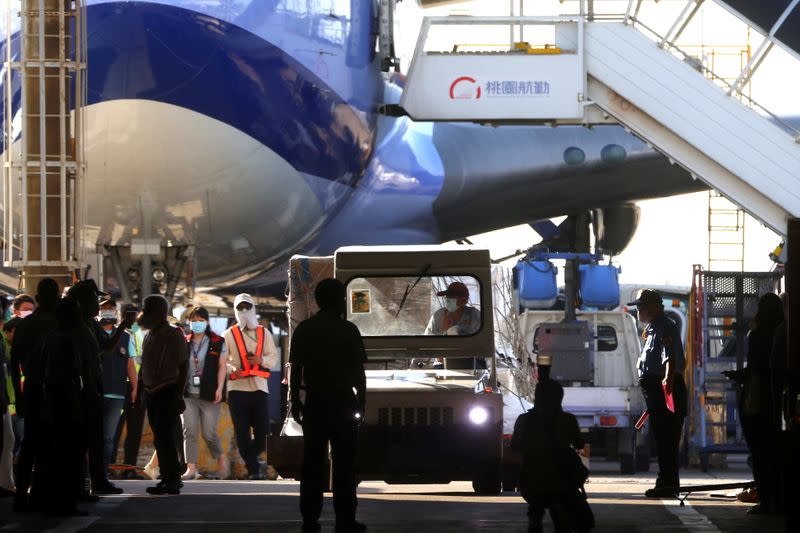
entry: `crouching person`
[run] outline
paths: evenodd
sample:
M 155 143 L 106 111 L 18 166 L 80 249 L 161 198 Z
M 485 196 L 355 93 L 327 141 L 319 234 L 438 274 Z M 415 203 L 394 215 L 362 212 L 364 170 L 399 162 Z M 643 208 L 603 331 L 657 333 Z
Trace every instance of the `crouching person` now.
M 589 474 L 575 451 L 584 446 L 576 416 L 562 411 L 563 388 L 555 381 L 547 379 L 539 382 L 536 387 L 534 408 L 519 417 L 516 422 L 511 443 L 511 448 L 522 455 L 522 467 L 520 475 L 520 493 L 528 504 L 529 533 L 538 533 L 543 531 L 542 521 L 545 509 L 549 509 L 556 533 L 583 532 L 591 530 L 593 526 L 593 519 L 581 487 Z

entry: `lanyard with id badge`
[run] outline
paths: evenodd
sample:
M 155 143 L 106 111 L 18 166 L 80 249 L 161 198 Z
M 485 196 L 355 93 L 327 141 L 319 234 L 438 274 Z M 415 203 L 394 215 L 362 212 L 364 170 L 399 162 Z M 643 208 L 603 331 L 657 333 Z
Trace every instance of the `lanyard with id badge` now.
M 191 377 L 191 382 L 193 387 L 200 387 L 203 368 L 200 363 L 199 356 L 205 346 L 210 342 L 206 335 L 198 346 L 195 342 L 192 342 L 192 350 L 191 348 L 194 369 L 194 373 Z

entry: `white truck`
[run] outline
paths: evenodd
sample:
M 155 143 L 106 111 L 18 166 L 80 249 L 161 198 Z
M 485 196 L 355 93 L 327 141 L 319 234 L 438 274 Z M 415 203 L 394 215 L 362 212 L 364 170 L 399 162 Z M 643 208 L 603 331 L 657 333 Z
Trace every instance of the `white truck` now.
M 501 467 L 503 419 L 503 399 L 498 388 L 494 352 L 491 263 L 488 251 L 459 247 L 347 247 L 326 258 L 294 257 L 290 263 L 289 331 L 316 310 L 312 300 L 315 283 L 329 276 L 344 282 L 348 299 L 347 318 L 360 328 L 368 356 L 366 411 L 359 434 L 359 476 L 361 480 L 381 480 L 392 483 L 438 483 L 469 479 L 477 493 L 498 493 L 501 488 Z M 470 316 L 480 318 L 465 329 L 447 320 L 443 331 L 431 331 L 431 317 L 445 307 L 444 293 L 455 281 L 468 287 L 468 306 L 476 310 Z M 298 478 L 302 437 L 284 432 L 280 437 L 270 437 L 268 445 L 269 462 L 284 476 Z
M 639 390 L 636 364 L 641 347 L 636 320 L 626 311 L 578 311 L 577 319 L 588 334 L 582 336 L 574 331 L 566 331 L 578 345 L 574 354 L 568 352 L 553 356 L 552 377 L 562 383 L 565 391 L 563 409 L 577 416 L 581 429 L 591 432 L 592 452 L 602 448 L 608 458 L 619 457 L 621 473 L 630 473 L 648 468 L 649 458 L 646 434 L 637 432 L 632 428 L 644 409 L 643 399 Z M 555 325 L 564 319 L 564 312 L 551 310 L 527 310 L 520 315 L 520 328 L 528 346 L 534 354 L 546 351 L 542 341 L 550 331 L 547 325 Z

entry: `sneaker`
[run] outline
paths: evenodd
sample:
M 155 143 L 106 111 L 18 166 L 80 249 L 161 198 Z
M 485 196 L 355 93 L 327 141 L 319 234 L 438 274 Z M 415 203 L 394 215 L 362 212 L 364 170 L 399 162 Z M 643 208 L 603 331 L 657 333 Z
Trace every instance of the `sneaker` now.
M 737 495 L 737 500 L 744 503 L 752 503 L 756 504 L 759 503 L 759 499 L 757 491 L 755 488 L 750 488 L 745 490 L 744 490 Z
M 195 480 L 200 478 L 200 475 L 196 468 L 192 466 L 193 467 L 188 467 L 184 473 L 181 477 L 182 480 Z
M 276 469 L 271 465 L 264 465 L 261 470 L 261 472 L 264 476 L 265 479 L 270 480 L 278 480 L 279 475 Z
M 673 498 L 678 496 L 677 492 L 674 488 L 664 487 L 654 487 L 656 488 L 647 489 L 644 495 L 649 498 Z
M 153 480 L 157 480 L 160 475 L 160 470 L 158 466 L 155 466 L 150 463 L 148 463 L 143 469 L 146 474 Z
M 100 500 L 99 496 L 92 494 L 88 492 L 81 492 L 76 499 L 80 502 L 89 503 L 96 503 Z
M 91 494 L 94 495 L 112 495 L 123 494 L 124 490 L 110 482 L 106 481 L 108 482 L 100 484 L 95 489 L 93 486 Z
M 366 525 L 357 521 L 347 524 L 336 524 L 335 529 L 335 533 L 350 533 L 366 531 L 367 527 Z
M 150 487 L 146 488 L 146 493 L 153 495 L 179 495 L 182 484 L 168 484 L 162 481 L 154 487 Z

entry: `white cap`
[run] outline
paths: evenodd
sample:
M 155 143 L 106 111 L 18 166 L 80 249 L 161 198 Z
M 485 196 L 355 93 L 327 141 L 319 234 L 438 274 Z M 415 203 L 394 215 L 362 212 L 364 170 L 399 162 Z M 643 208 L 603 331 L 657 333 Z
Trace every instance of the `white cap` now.
M 245 293 L 241 293 L 236 296 L 234 300 L 234 308 L 236 308 L 240 303 L 245 302 L 249 303 L 255 307 L 255 303 L 251 295 Z

